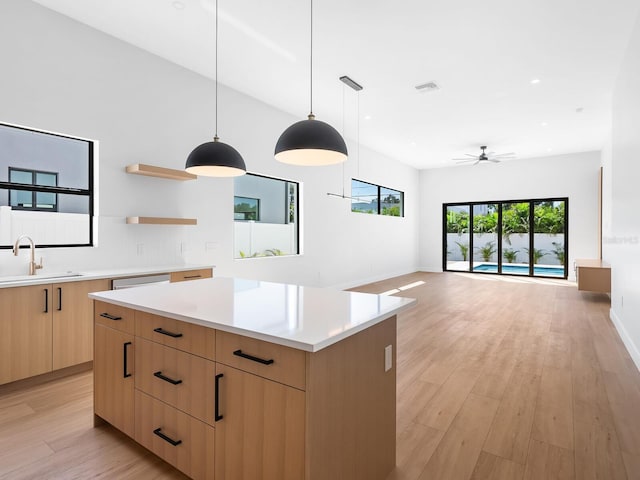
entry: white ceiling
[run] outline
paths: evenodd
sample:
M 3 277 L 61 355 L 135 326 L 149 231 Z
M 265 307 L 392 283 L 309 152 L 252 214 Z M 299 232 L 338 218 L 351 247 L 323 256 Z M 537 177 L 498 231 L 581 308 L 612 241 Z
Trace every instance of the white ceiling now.
M 497 153 L 514 151 L 523 158 L 601 149 L 610 127 L 610 108 L 613 85 L 640 8 L 639 0 L 395 0 L 314 0 L 314 113 L 352 138 L 357 138 L 357 103 L 360 111 L 360 143 L 420 169 L 455 164 L 450 159 L 474 152 L 484 143 Z M 304 0 L 220 0 L 219 78 L 222 83 L 304 119 L 309 111 L 309 2 Z M 35 0 L 36 2 L 196 72 L 214 78 L 214 0 Z M 358 95 L 337 79 L 346 74 L 365 87 Z M 414 87 L 429 81 L 438 82 L 441 90 L 419 94 Z

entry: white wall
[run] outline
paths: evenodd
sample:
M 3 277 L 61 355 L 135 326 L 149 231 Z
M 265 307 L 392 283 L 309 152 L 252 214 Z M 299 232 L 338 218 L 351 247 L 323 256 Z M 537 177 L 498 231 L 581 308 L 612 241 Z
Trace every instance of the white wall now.
M 60 270 L 177 263 L 212 263 L 218 266 L 215 274 L 319 285 L 346 286 L 417 270 L 418 171 L 362 147 L 358 178 L 405 191 L 406 218 L 396 218 L 351 214 L 349 201 L 326 196 L 327 191 L 342 191 L 342 167 L 302 168 L 277 163 L 272 156 L 276 140 L 284 129 L 307 114 L 302 109 L 298 119 L 221 85 L 219 111 L 221 140 L 240 150 L 250 171 L 301 182 L 303 257 L 233 260 L 233 180 L 204 178 L 189 182 L 175 182 L 124 174 L 125 165 L 140 162 L 181 169 L 188 154 L 196 145 L 210 140 L 213 134 L 214 82 L 30 2 L 19 0 L 0 1 L 0 57 L 3 61 L 0 82 L 0 121 L 97 140 L 99 144 L 98 221 L 98 248 L 48 249 L 41 252 L 47 270 Z M 127 215 L 198 217 L 197 227 L 125 225 Z M 14 259 L 9 250 L 0 250 L 0 275 L 22 273 L 27 268 L 26 252 Z M 345 183 L 357 171 L 352 158 L 345 167 Z M 318 104 L 317 115 L 322 119 L 322 106 Z M 355 152 L 355 145 L 349 141 L 350 151 Z
M 598 173 L 600 164 L 600 152 L 587 152 L 559 156 L 509 161 L 498 164 L 454 167 L 421 171 L 420 180 L 421 211 L 420 226 L 420 264 L 423 271 L 442 271 L 442 203 L 510 200 L 559 197 L 569 197 L 569 252 L 570 279 L 573 274 L 571 266 L 576 258 L 597 258 Z
M 639 16 L 614 90 L 611 141 L 603 151 L 602 157 L 604 174 L 603 209 L 603 258 L 612 265 L 611 317 L 636 364 L 640 369 L 640 281 L 640 215 L 638 209 L 640 205 L 640 92 L 638 88 L 640 84 L 640 18 Z

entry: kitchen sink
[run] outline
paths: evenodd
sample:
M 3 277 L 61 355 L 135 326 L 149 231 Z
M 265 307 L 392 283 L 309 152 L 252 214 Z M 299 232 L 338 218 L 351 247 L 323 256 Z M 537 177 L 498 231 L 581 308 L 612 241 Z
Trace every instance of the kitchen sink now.
M 79 277 L 83 275 L 81 273 L 73 272 L 60 272 L 56 273 L 46 274 L 29 275 L 7 276 L 0 276 L 0 284 L 4 283 L 17 282 L 23 282 L 45 280 L 49 280 L 54 281 L 57 279 L 63 279 L 73 277 Z

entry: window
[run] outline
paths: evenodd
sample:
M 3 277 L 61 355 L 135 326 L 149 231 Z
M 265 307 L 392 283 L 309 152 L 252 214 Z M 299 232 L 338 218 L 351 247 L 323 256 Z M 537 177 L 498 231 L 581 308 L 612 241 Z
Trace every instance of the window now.
M 0 237 L 0 248 L 10 248 L 17 237 L 24 234 L 31 236 L 38 247 L 77 246 L 89 246 L 93 244 L 92 218 L 93 214 L 93 142 L 68 136 L 4 124 L 0 124 L 0 231 L 4 232 Z
M 447 271 L 464 271 L 500 274 L 567 278 L 568 266 L 566 251 L 568 243 L 568 198 L 555 198 L 550 199 L 516 200 L 497 202 L 472 202 L 443 205 L 443 269 Z
M 45 192 L 32 191 L 10 190 L 10 206 L 14 209 L 25 209 L 45 211 L 57 211 L 57 194 Z M 44 172 L 32 170 L 28 170 L 9 167 L 9 182 L 31 185 L 40 185 L 57 187 L 58 173 L 50 172 Z
M 404 196 L 403 192 L 384 187 L 359 180 L 352 179 L 352 212 L 404 217 Z
M 273 256 L 294 255 L 299 254 L 299 183 L 291 181 L 253 174 L 247 174 L 234 179 L 234 258 L 249 258 Z
M 236 196 L 234 199 L 234 220 L 242 220 L 246 221 L 251 220 L 256 221 L 260 221 L 260 199 L 241 197 Z

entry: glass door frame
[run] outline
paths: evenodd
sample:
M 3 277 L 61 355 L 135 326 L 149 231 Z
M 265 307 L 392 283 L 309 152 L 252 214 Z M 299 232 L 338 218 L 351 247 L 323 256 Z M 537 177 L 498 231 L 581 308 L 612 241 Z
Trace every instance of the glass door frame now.
M 528 230 L 529 240 L 529 257 L 528 261 L 529 271 L 527 276 L 539 278 L 568 279 L 569 241 L 568 235 L 569 227 L 569 197 L 553 197 L 551 198 L 543 198 L 489 201 L 460 202 L 442 203 L 443 220 L 442 225 L 442 267 L 444 272 L 473 273 L 477 274 L 525 276 L 520 274 L 502 273 L 502 254 L 503 250 L 502 219 L 503 204 L 524 203 L 529 203 L 529 226 Z M 564 229 L 563 238 L 565 255 L 564 256 L 564 273 L 563 277 L 544 275 L 534 275 L 534 258 L 535 219 L 534 214 L 535 204 L 542 202 L 564 202 Z M 473 271 L 474 257 L 474 217 L 473 210 L 475 205 L 486 205 L 495 203 L 498 207 L 497 234 L 498 243 L 497 248 L 497 272 Z M 469 207 L 469 270 L 448 270 L 447 265 L 447 211 L 450 206 L 460 207 L 465 206 Z

